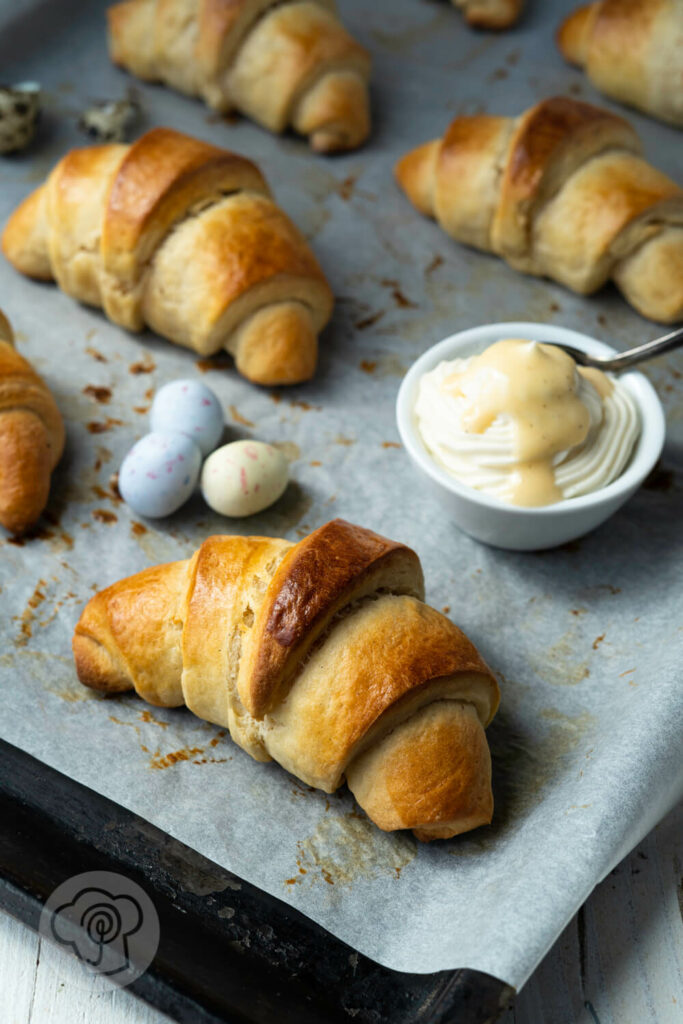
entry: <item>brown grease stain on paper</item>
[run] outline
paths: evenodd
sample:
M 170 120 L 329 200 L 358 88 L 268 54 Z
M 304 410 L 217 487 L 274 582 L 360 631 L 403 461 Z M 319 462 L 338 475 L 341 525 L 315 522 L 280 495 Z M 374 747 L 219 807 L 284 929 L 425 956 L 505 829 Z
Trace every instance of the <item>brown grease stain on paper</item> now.
M 289 402 L 290 407 L 303 410 L 304 411 L 319 411 L 323 406 L 313 404 L 305 400 L 295 399 Z
M 122 420 L 114 417 L 107 417 L 106 421 L 89 421 L 86 425 L 87 430 L 92 434 L 98 434 L 106 432 L 117 426 L 121 426 L 123 422 Z
M 144 710 L 139 713 L 139 717 L 142 722 L 156 725 L 163 729 L 168 728 L 169 723 L 155 718 L 149 710 Z
M 83 394 L 84 394 L 101 404 L 107 404 L 110 402 L 112 395 L 112 391 L 110 387 L 93 385 L 88 385 L 82 389 Z
M 233 421 L 241 425 L 248 427 L 254 427 L 254 422 L 242 415 L 233 403 L 229 408 L 230 413 Z
M 393 354 L 381 354 L 376 356 L 373 360 L 362 360 L 359 367 L 365 372 L 378 378 L 395 377 L 402 378 L 407 371 L 406 365 Z
M 202 358 L 195 361 L 196 367 L 203 373 L 213 371 L 218 371 L 233 367 L 233 359 L 226 353 L 219 353 L 210 358 Z
M 98 362 L 104 363 L 108 362 L 107 358 L 98 350 L 91 346 L 86 346 L 85 352 Z M 90 335 L 90 332 L 87 333 Z
M 147 374 L 156 370 L 156 364 L 151 356 L 147 355 L 142 359 L 129 365 L 129 373 L 134 375 Z
M 162 755 L 159 748 L 151 755 L 149 767 L 154 770 L 162 770 L 184 761 L 190 761 L 194 764 L 225 763 L 229 758 L 217 758 L 200 756 L 205 753 L 205 748 L 197 747 L 185 747 Z M 221 739 L 219 735 L 209 746 L 214 746 Z M 141 748 L 146 751 L 145 747 Z
M 586 660 L 580 660 L 577 656 L 585 646 L 574 630 L 569 630 L 558 639 L 553 645 L 541 652 L 540 657 L 532 659 L 533 668 L 543 681 L 553 686 L 576 686 L 590 676 L 590 670 Z
M 92 511 L 93 518 L 102 523 L 108 525 L 118 521 L 116 514 L 108 510 L 98 508 Z
M 34 526 L 20 537 L 8 536 L 4 543 L 17 547 L 23 547 L 28 543 L 35 541 L 48 541 L 50 550 L 56 553 L 60 553 L 73 547 L 74 542 L 72 537 L 60 527 L 58 518 L 51 513 L 49 509 L 43 510 L 43 518 L 56 528 L 52 529 L 42 526 Z
M 162 756 L 158 748 L 151 757 L 149 767 L 156 770 L 162 770 L 182 761 L 192 760 L 199 755 L 204 754 L 204 748 L 196 747 L 187 747 L 172 751 Z
M 283 454 L 288 463 L 292 463 L 300 458 L 301 452 L 300 448 L 296 443 L 289 441 L 276 442 L 275 440 L 270 442 L 271 447 L 275 448 Z
M 297 865 L 299 877 L 285 881 L 285 885 L 303 881 L 305 875 L 310 884 L 321 881 L 330 886 L 347 886 L 359 879 L 371 879 L 384 876 L 399 878 L 402 870 L 416 857 L 417 841 L 407 833 L 386 833 L 381 831 L 360 811 L 352 811 L 346 814 L 325 816 L 310 837 L 297 843 Z
M 111 461 L 113 454 L 110 449 L 109 449 L 104 446 L 98 446 L 96 458 L 93 468 L 95 472 L 99 472 L 103 465 Z
M 32 594 L 28 599 L 26 607 L 20 616 L 13 616 L 14 620 L 20 623 L 20 631 L 15 641 L 16 646 L 25 646 L 32 636 L 32 629 L 37 609 L 46 599 L 46 594 L 47 582 L 41 578 L 36 585 Z
M 186 746 L 162 753 L 161 746 L 152 751 L 142 741 L 143 736 L 142 729 L 143 725 L 153 725 L 163 730 L 167 729 L 170 723 L 155 717 L 149 709 L 144 708 L 136 713 L 137 721 L 125 721 L 112 714 L 108 715 L 111 722 L 121 726 L 132 728 L 137 736 L 141 751 L 149 757 L 148 767 L 153 770 L 164 770 L 182 762 L 189 761 L 195 764 L 201 765 L 213 763 L 223 763 L 232 758 L 225 757 L 215 757 L 207 754 L 207 750 L 212 751 L 227 734 L 227 729 L 220 729 L 215 733 L 206 746 Z M 209 731 L 215 728 L 208 723 L 204 723 Z M 149 733 L 145 731 L 144 738 L 148 737 Z
M 114 480 L 114 475 L 110 478 L 108 490 L 97 484 L 91 486 L 92 493 L 101 500 L 108 500 L 116 504 L 120 504 L 123 500 L 118 489 L 118 474 L 116 474 L 116 480 Z
M 386 310 L 380 310 L 362 317 L 354 322 L 354 327 L 358 330 L 363 330 L 372 326 L 380 320 L 385 314 Z
M 53 687 L 49 686 L 46 688 L 53 694 L 68 703 L 79 703 L 91 700 L 102 700 L 106 699 L 105 694 L 78 683 L 71 685 L 66 683 L 62 685 Z

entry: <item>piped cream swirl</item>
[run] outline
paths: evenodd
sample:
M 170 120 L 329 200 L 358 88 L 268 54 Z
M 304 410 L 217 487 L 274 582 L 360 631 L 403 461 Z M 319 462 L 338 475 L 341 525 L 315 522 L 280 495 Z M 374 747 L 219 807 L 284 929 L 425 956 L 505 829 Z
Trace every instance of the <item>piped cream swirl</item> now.
M 638 410 L 629 392 L 615 379 L 595 370 L 579 369 L 573 359 L 557 347 L 513 338 L 495 343 L 479 356 L 444 362 L 421 378 L 415 410 L 418 428 L 427 449 L 442 468 L 462 482 L 511 504 L 531 506 L 545 505 L 599 490 L 620 475 L 629 460 L 640 429 Z

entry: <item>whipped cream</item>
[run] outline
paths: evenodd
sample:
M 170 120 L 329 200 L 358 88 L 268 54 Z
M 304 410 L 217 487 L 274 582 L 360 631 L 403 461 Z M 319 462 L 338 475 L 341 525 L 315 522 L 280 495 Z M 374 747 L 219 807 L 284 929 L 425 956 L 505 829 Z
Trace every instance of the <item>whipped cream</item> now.
M 640 430 L 639 412 L 631 395 L 617 380 L 597 370 L 576 367 L 575 361 L 558 347 L 519 339 L 505 339 L 494 344 L 479 356 L 443 362 L 421 378 L 415 410 L 418 430 L 427 449 L 438 464 L 459 481 L 514 505 L 539 506 L 597 491 L 618 477 L 628 462 Z

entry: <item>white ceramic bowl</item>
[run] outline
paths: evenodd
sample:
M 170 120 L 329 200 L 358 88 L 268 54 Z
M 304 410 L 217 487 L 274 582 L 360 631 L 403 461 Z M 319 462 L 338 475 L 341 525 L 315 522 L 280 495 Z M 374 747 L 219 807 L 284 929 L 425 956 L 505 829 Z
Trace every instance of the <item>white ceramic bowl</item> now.
M 457 526 L 476 539 L 493 546 L 514 550 L 539 550 L 554 547 L 583 535 L 600 525 L 631 497 L 652 469 L 661 453 L 665 434 L 665 422 L 662 407 L 650 382 L 641 373 L 631 372 L 620 375 L 620 380 L 636 401 L 641 417 L 641 432 L 631 459 L 622 474 L 610 484 L 596 492 L 538 508 L 511 506 L 458 481 L 437 464 L 427 450 L 418 432 L 414 409 L 420 378 L 442 361 L 477 354 L 497 340 L 513 337 L 562 342 L 599 356 L 615 354 L 615 350 L 591 337 L 562 327 L 526 322 L 511 322 L 486 325 L 459 332 L 428 349 L 411 367 L 403 380 L 397 399 L 397 420 L 401 439 L 410 457 L 431 484 Z

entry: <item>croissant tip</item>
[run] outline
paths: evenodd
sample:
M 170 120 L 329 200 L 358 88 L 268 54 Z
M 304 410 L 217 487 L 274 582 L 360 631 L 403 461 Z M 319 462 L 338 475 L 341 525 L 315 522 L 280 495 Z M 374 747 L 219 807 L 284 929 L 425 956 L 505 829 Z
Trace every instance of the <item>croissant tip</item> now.
M 28 522 L 23 519 L 14 519 L 11 514 L 3 513 L 0 517 L 0 524 L 7 532 L 12 540 L 17 541 L 24 539 L 26 535 L 35 524 L 35 519 Z
M 581 66 L 585 63 L 586 35 L 588 27 L 588 21 L 592 4 L 586 4 L 571 12 L 559 25 L 555 33 L 555 43 L 566 61 L 577 66 Z
M 478 828 L 491 825 L 492 813 L 473 816 L 473 818 L 465 819 L 451 825 L 431 826 L 420 828 L 412 828 L 412 833 L 420 842 L 431 842 L 437 840 L 446 840 L 472 831 Z
M 316 370 L 318 350 L 317 334 L 308 308 L 299 302 L 281 302 L 265 307 L 254 314 L 241 326 L 233 340 L 233 347 L 237 369 L 246 379 L 263 386 L 278 386 L 298 384 L 312 378 Z
M 523 11 L 524 4 L 522 0 L 497 0 L 493 3 L 489 0 L 465 0 L 463 13 L 466 23 L 472 28 L 491 31 L 501 31 L 511 28 L 519 19 Z
M 80 682 L 90 688 L 106 692 L 122 692 L 131 689 L 131 683 L 115 664 L 114 660 L 102 643 L 84 630 L 79 622 L 76 627 L 72 641 L 72 647 L 77 675 Z
M 433 216 L 432 188 L 437 154 L 441 140 L 432 140 L 409 151 L 400 158 L 394 166 L 394 176 L 399 186 L 411 202 L 423 215 Z
M 344 152 L 357 149 L 362 143 L 364 139 L 357 140 L 350 137 L 347 133 L 333 129 L 325 128 L 317 131 L 309 136 L 309 143 L 310 147 L 314 152 L 322 154 L 330 154 L 338 152 Z

